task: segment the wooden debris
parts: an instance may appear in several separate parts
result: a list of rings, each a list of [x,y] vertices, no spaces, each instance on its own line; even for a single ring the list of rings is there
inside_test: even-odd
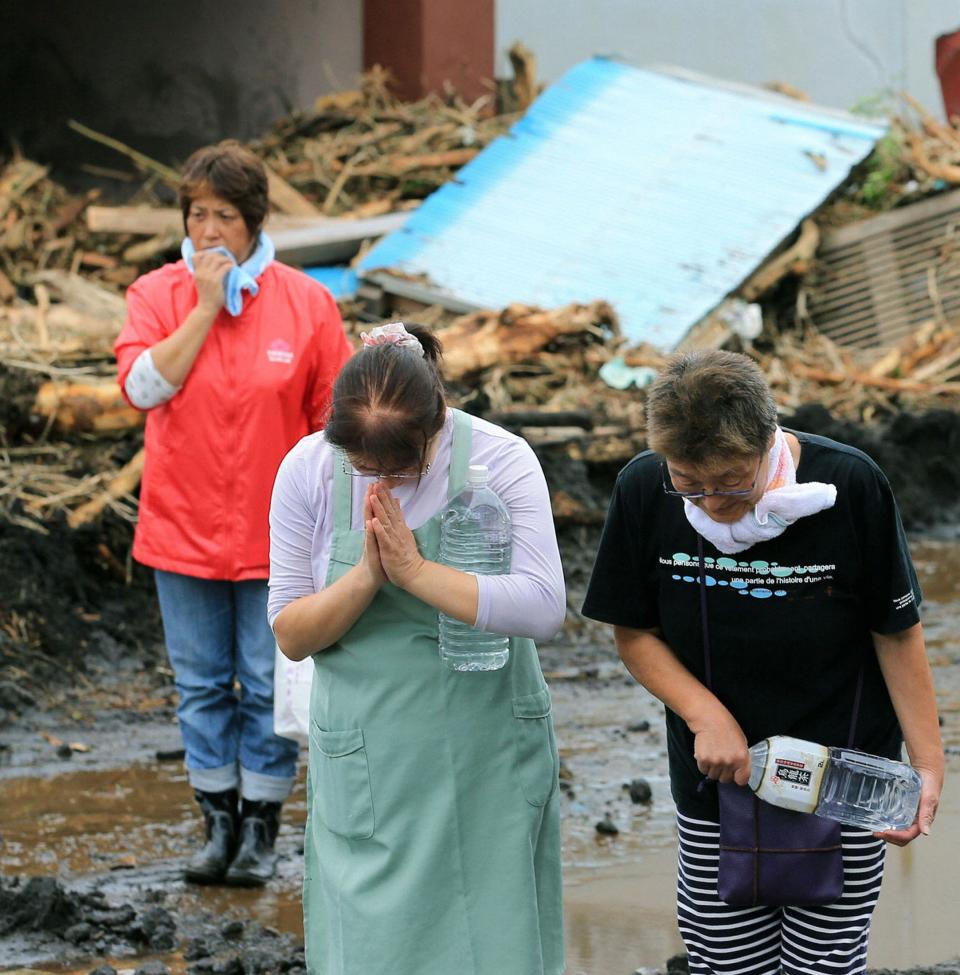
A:
[[[168,207],[127,206],[89,206],[86,211],[86,227],[93,233],[131,234],[157,236],[168,232],[183,235],[183,218],[180,209]]]
[[[804,334],[784,333],[779,337],[773,354],[761,356],[759,360],[777,399],[787,413],[806,403],[819,403],[837,416],[862,422],[905,409],[920,411],[934,407],[960,404],[960,328],[953,326],[938,328],[921,327],[900,346],[898,362],[885,348],[871,360],[868,352],[852,353],[835,344],[827,336],[812,330]]]
[[[93,520],[113,501],[133,492],[139,484],[142,475],[145,453],[142,448],[121,470],[117,475],[110,480],[104,491],[86,503],[77,508],[68,515],[67,522],[71,528],[77,528]]]
[[[126,313],[126,303],[122,297],[98,284],[93,280],[73,273],[57,270],[39,271],[29,277],[29,282],[33,284],[43,284],[48,288],[55,300],[65,303],[75,310],[90,316],[122,324]]]
[[[90,206],[86,212],[87,227],[92,232],[100,234],[128,234],[157,236],[171,233],[181,240],[184,232],[182,213],[177,207],[126,207]],[[330,219],[321,214],[303,215],[276,214],[269,214],[265,222],[265,227],[270,233],[331,223]]]
[[[141,172],[156,174],[174,188],[179,184],[179,172],[159,162],[114,138],[98,132],[74,120],[68,120],[68,126],[81,135],[121,153],[131,159]]]
[[[355,255],[363,240],[382,236],[401,226],[407,218],[408,210],[397,212],[354,214],[349,218],[331,218],[320,215],[270,214],[264,224],[276,247],[278,258],[288,263],[299,264],[325,263],[348,259]],[[181,212],[173,208],[155,209],[120,207],[89,207],[87,214],[88,226],[100,233],[155,234],[150,240],[129,246],[122,254],[124,261],[140,263],[178,246],[183,234]]]
[[[920,136],[915,133],[910,133],[907,138],[910,149],[911,161],[927,175],[934,179],[939,179],[952,184],[960,184],[960,166],[954,163],[935,161],[928,156]]]
[[[508,53],[514,77],[514,89],[518,111],[525,111],[530,106],[537,96],[538,90],[536,79],[536,58],[533,52],[519,41],[511,46]]]
[[[38,391],[34,406],[34,412],[43,417],[52,418],[58,430],[65,433],[70,432],[101,433],[135,429],[143,424],[145,414],[130,407],[123,398],[116,380],[102,380],[97,382],[90,381],[83,383],[52,381],[43,384]]]
[[[18,160],[7,167],[0,178],[0,218],[4,217],[14,203],[18,200],[33,186],[46,177],[48,169],[28,160]]]
[[[810,98],[804,91],[788,83],[780,81],[773,81],[764,84],[764,88],[798,101],[809,102]]]
[[[299,216],[314,217],[322,217],[322,211],[301,193],[292,186],[271,167],[265,166],[268,178],[268,190],[270,203],[282,213]]]
[[[0,303],[7,302],[13,299],[16,295],[16,290],[7,275],[0,269]]]
[[[589,305],[572,304],[551,313],[522,305],[512,305],[500,312],[479,312],[464,316],[437,333],[444,347],[444,374],[452,382],[495,365],[502,367],[535,355],[560,336],[586,332],[603,338],[604,328],[611,329],[616,321],[612,308],[605,302],[595,302]]]
[[[798,239],[782,253],[766,263],[739,288],[738,293],[746,302],[753,302],[770,290],[788,274],[805,274],[820,242],[820,234],[816,223],[808,218],[802,222]]]
[[[127,247],[122,253],[123,260],[129,264],[140,264],[145,263],[158,256],[172,250],[178,251],[182,237],[182,232],[173,231],[159,234],[144,241]]]

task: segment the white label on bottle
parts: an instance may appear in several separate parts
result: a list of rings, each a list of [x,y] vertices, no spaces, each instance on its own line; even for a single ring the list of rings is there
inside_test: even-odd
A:
[[[777,806],[811,814],[817,806],[822,778],[829,759],[828,747],[786,736],[774,736],[768,740],[769,746],[762,780],[756,791],[758,797]]]

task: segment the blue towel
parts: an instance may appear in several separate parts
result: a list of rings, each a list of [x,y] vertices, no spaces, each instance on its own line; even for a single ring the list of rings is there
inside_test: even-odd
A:
[[[261,232],[257,246],[253,254],[242,264],[238,265],[234,256],[228,249],[222,246],[210,249],[214,253],[222,253],[234,262],[234,267],[228,272],[224,280],[225,306],[229,314],[236,317],[242,311],[243,299],[243,291],[248,291],[253,295],[259,294],[259,286],[257,280],[275,257],[275,248],[273,242],[266,233]],[[196,250],[189,237],[184,239],[181,248],[181,254],[189,270],[193,273],[193,257]]]

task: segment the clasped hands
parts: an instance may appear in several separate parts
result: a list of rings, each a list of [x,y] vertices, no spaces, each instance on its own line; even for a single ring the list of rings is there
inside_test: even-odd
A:
[[[364,501],[365,542],[361,563],[369,574],[371,582],[378,588],[387,580],[402,589],[407,589],[424,568],[426,561],[419,553],[414,535],[407,525],[398,502],[384,483],[376,482],[368,486]]]

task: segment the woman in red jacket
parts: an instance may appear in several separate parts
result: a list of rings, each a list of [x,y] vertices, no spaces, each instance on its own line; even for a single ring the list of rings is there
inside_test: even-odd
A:
[[[121,387],[132,406],[149,411],[145,436],[146,456],[133,556],[154,569],[166,641],[179,693],[178,717],[184,741],[189,778],[205,818],[207,843],[187,864],[187,880],[260,886],[273,874],[280,807],[292,787],[298,746],[273,734],[273,637],[267,622],[268,510],[273,479],[284,455],[302,437],[320,427],[335,376],[350,354],[338,309],[329,292],[307,276],[275,261],[272,242],[262,230],[268,203],[266,171],[258,159],[233,141],[195,151],[185,165],[179,196],[186,230],[181,261],[144,275],[127,290],[128,318],[115,346]]]

